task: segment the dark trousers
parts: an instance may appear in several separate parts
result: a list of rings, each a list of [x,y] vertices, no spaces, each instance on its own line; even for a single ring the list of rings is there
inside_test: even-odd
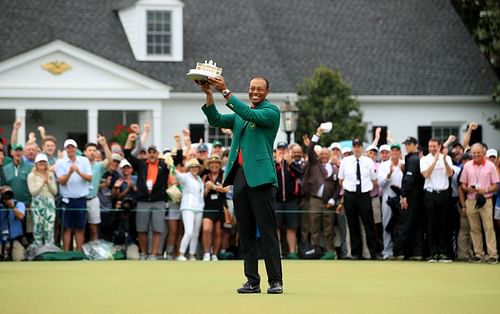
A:
[[[394,256],[423,256],[424,254],[423,248],[424,248],[423,226],[422,197],[418,192],[417,194],[413,195],[407,197],[408,208],[400,210],[394,230],[393,241],[393,248]]]
[[[426,211],[427,223],[427,235],[431,256],[443,254],[448,255],[447,245],[448,243],[448,225],[447,214],[450,196],[448,191],[439,192],[430,192],[426,191],[424,194],[424,206]]]
[[[348,223],[349,229],[351,248],[351,253],[353,257],[362,257],[362,243],[359,219],[361,217],[365,229],[367,245],[371,256],[373,258],[379,253],[378,251],[377,238],[373,216],[372,203],[369,193],[358,193],[345,191],[344,198],[344,205]]]
[[[257,224],[260,232],[262,254],[264,258],[269,283],[278,281],[282,283],[282,270],[278,237],[277,236],[277,225],[275,213],[275,200],[276,188],[270,184],[266,184],[251,188],[248,185],[242,168],[238,168],[234,181],[233,198],[236,218],[242,249],[244,261],[244,271],[248,281],[251,285],[256,285],[260,284],[260,277],[258,271],[258,259],[256,231]]]

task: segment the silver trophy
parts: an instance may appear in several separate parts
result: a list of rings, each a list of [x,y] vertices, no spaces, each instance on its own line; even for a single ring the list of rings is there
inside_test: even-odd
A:
[[[196,69],[192,69],[186,74],[189,79],[194,80],[206,81],[209,77],[216,77],[220,76],[222,72],[222,68],[216,66],[216,64],[212,60],[208,61],[204,60],[206,61],[203,63],[198,62],[196,66]]]

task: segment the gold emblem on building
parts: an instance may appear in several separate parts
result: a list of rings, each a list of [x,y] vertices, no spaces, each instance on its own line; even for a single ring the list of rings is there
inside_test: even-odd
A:
[[[53,74],[54,75],[59,75],[72,68],[71,65],[68,64],[63,61],[56,61],[58,60],[41,65],[43,69]]]

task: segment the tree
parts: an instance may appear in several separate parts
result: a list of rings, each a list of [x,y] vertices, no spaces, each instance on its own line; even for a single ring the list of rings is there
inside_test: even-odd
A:
[[[451,0],[456,10],[473,36],[479,47],[494,69],[498,77],[500,77],[500,1],[496,0]],[[500,115],[497,114],[488,118],[488,121],[495,129],[500,131]],[[493,94],[493,100],[500,106],[500,84],[498,84]]]
[[[297,105],[300,111],[298,122],[298,127],[296,132],[297,138],[302,138],[304,134],[313,135],[317,128],[322,122],[329,121],[333,122],[333,127],[331,132],[323,135],[320,144],[325,146],[335,141],[347,140],[355,137],[364,138],[366,126],[362,123],[362,115],[359,102],[351,96],[351,89],[343,80],[339,71],[330,69],[324,66],[320,66],[314,70],[313,76],[305,79],[298,87],[298,92],[299,98]]]

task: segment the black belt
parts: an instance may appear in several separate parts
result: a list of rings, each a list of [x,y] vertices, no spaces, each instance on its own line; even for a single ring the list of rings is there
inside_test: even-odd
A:
[[[322,200],[324,198],[317,196],[312,196],[312,198],[314,198]]]
[[[345,190],[346,193],[361,195],[367,194],[371,192],[367,191],[369,192],[363,192],[359,193],[361,192],[351,191]]]

